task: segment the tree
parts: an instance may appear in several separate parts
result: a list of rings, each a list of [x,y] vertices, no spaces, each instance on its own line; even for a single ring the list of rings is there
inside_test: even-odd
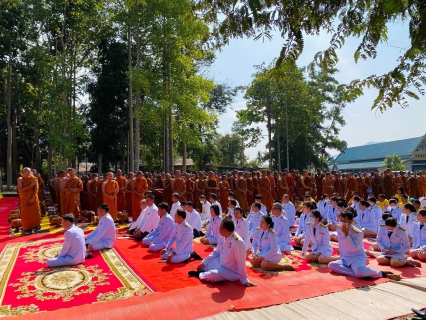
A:
[[[294,63],[303,52],[305,46],[304,35],[317,35],[321,33],[331,33],[332,37],[329,46],[315,55],[315,64],[325,69],[334,68],[339,60],[337,52],[345,43],[347,38],[355,37],[361,40],[354,54],[354,60],[376,58],[378,44],[387,40],[388,32],[387,25],[400,21],[407,21],[411,43],[403,52],[396,65],[382,75],[372,75],[363,80],[353,80],[346,95],[350,100],[363,94],[362,88],[373,87],[378,90],[378,95],[372,106],[382,111],[396,104],[406,107],[408,105],[407,98],[419,99],[418,94],[424,94],[424,86],[426,82],[425,60],[426,56],[426,6],[423,0],[404,1],[400,0],[378,1],[361,0],[357,1],[333,0],[322,0],[312,1],[298,0],[294,1],[274,0],[263,1],[257,0],[250,1],[240,0],[197,0],[196,7],[203,13],[205,18],[213,27],[212,31],[216,41],[213,45],[217,47],[229,43],[230,38],[250,37],[256,40],[262,38],[272,38],[271,30],[278,30],[285,42],[276,62],[277,69],[283,64]]]
[[[400,157],[395,154],[391,155],[387,155],[382,166],[384,168],[389,168],[393,171],[397,171],[404,170],[406,169],[403,163],[402,162]]]
[[[244,153],[245,148],[244,143],[240,136],[234,133],[230,134],[227,134],[219,138],[218,142],[219,160],[222,165],[239,167],[244,165],[247,161],[247,158]]]

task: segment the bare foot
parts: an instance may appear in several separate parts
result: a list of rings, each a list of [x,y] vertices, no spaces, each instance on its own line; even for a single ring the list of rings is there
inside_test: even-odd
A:
[[[410,261],[410,265],[416,267],[421,267],[421,263],[419,261],[411,260]]]

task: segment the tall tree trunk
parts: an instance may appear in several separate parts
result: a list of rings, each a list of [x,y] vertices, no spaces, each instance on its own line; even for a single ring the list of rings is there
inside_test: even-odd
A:
[[[168,172],[168,147],[167,149],[168,144],[167,131],[168,133],[167,118],[166,113],[164,109],[163,116],[163,170],[164,172]]]
[[[187,153],[187,147],[185,142],[183,143],[182,162],[182,173],[186,173]]]
[[[279,124],[276,120],[276,128],[275,128],[277,135],[277,156],[278,172],[281,172],[281,156],[280,139],[280,129]]]
[[[271,148],[272,142],[271,131],[271,118],[269,110],[267,112],[267,121],[268,139],[268,143],[269,161],[269,170],[272,170],[272,157]]]
[[[172,105],[169,100],[170,109],[169,110],[169,133],[168,131],[169,137],[169,144],[168,142],[169,147],[169,151],[170,171],[168,172],[173,173],[174,171],[174,164],[173,143],[173,129],[172,131],[173,120],[172,109],[173,111]],[[171,90],[171,64],[169,61],[168,66],[168,83],[167,83],[169,94]],[[168,48],[168,52],[170,52],[170,48]],[[170,98],[170,93],[169,96]]]
[[[11,63],[11,44],[9,47],[9,57],[7,73],[7,91],[6,95],[7,113],[7,165],[6,169],[7,179],[7,190],[11,190],[12,180],[12,144],[13,140],[12,133],[12,116],[11,93],[11,74],[12,70]]]
[[[98,173],[99,175],[102,174],[102,161],[103,155],[102,153],[98,153]]]
[[[48,151],[47,168],[47,180],[49,181],[51,179],[52,175],[52,146],[50,142],[48,144]]]
[[[35,169],[39,172],[41,168],[41,164],[40,145],[40,137],[39,139],[40,133],[40,129],[39,120],[41,108],[41,102],[42,100],[40,91],[38,91],[37,101],[37,105],[36,112],[37,110],[36,117],[36,122],[34,127],[34,131],[35,151]]]
[[[139,171],[140,163],[140,90],[138,87],[136,92],[135,109],[135,164],[135,172]],[[139,23],[137,22],[136,35],[136,74],[139,75],[140,67],[140,44],[139,27]],[[138,9],[137,11],[137,21],[139,20]]]
[[[132,50],[131,41],[131,28],[129,25],[128,30],[128,55],[129,73],[128,96],[129,127],[128,142],[129,157],[127,165],[127,172],[133,171],[135,167],[134,159],[134,147],[135,149],[133,138],[134,131],[133,126],[133,109],[132,90],[131,77],[132,63],[132,59],[131,48]]]

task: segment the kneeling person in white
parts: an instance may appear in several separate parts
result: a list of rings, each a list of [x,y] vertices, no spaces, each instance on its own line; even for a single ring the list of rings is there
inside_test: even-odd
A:
[[[218,282],[227,280],[232,281],[240,280],[244,286],[253,286],[253,284],[249,282],[245,264],[246,256],[246,247],[244,242],[240,236],[233,231],[235,227],[233,221],[228,219],[223,219],[219,229],[221,235],[217,246],[211,254],[203,260],[201,264],[197,267],[197,271],[190,271],[189,276],[197,276],[202,280],[210,282]]]
[[[63,248],[56,258],[52,258],[47,260],[47,267],[58,267],[63,266],[76,265],[81,263],[85,261],[86,248],[84,239],[84,235],[83,231],[74,224],[75,220],[74,216],[71,214],[67,214],[62,217],[62,226],[65,231]]]
[[[167,259],[167,263],[179,263],[184,261],[190,258],[190,256],[193,251],[193,230],[191,226],[185,221],[186,217],[186,212],[181,209],[177,209],[175,216],[175,222],[174,231],[166,246],[166,248],[161,251],[162,259]],[[176,245],[173,249],[173,243],[176,243]]]
[[[324,264],[328,264],[329,262],[338,260],[341,258],[338,256],[332,256],[333,251],[330,242],[330,237],[327,225],[321,223],[322,219],[321,213],[317,210],[313,210],[310,214],[309,220],[306,224],[306,235],[302,250],[302,254],[305,255],[308,248],[309,244],[312,244],[312,252],[306,255],[307,261],[312,262],[318,262]]]
[[[111,248],[114,246],[116,239],[116,234],[114,221],[108,212],[110,207],[106,204],[102,203],[97,209],[97,214],[99,218],[99,223],[96,229],[86,237],[85,242],[87,246],[87,252],[86,257],[89,258],[91,257],[91,252],[99,250],[106,248]]]
[[[340,215],[340,222],[338,225],[337,232],[340,256],[340,260],[330,262],[328,266],[330,271],[359,278],[376,278],[387,277],[392,279],[394,275],[390,272],[376,270],[366,266],[367,262],[367,258],[365,253],[363,241],[364,236],[362,231],[360,230],[352,224],[353,220],[353,213],[349,211],[343,211]]]
[[[220,236],[219,229],[221,224],[222,218],[219,207],[216,205],[212,205],[210,208],[210,212],[211,216],[209,225],[207,226],[207,230],[205,235],[204,237],[200,239],[200,242],[207,245],[208,244],[217,244],[218,240]]]
[[[158,205],[158,214],[160,218],[157,227],[149,234],[142,241],[143,245],[149,246],[150,251],[159,251],[165,248],[173,233],[174,229],[174,223],[173,219],[169,213],[168,215],[168,203],[163,202]]]
[[[279,247],[282,252],[290,251],[294,249],[290,243],[291,241],[290,224],[288,220],[284,215],[282,209],[282,205],[279,203],[274,203],[272,209],[272,220],[274,224],[273,230],[274,230],[278,238],[278,243]]]
[[[290,265],[284,264],[279,264],[282,258],[282,254],[278,244],[278,238],[274,230],[273,231],[274,223],[271,217],[263,216],[260,221],[260,227],[255,230],[252,246],[253,250],[253,254],[250,263],[255,267],[260,267],[264,270],[268,271],[283,270],[288,270],[292,271],[296,270]]]

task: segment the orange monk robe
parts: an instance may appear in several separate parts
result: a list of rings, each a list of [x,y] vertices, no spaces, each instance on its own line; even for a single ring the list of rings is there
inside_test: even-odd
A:
[[[304,184],[307,188],[304,188],[302,184],[303,196],[304,196],[307,191],[312,195],[313,195],[313,189],[312,190],[308,188],[314,188],[313,187],[312,182],[312,181],[311,177],[308,176],[304,177],[303,178],[303,182]]]
[[[393,195],[392,181],[392,177],[390,175],[386,174],[383,179],[383,186],[385,197],[386,199],[390,199]]]
[[[352,192],[356,190],[356,179],[353,177],[352,177],[347,180],[347,187],[346,200],[348,203],[351,198],[352,200]]]
[[[335,178],[334,183],[334,192],[338,193],[341,198],[343,196],[342,191],[341,179],[339,178]]]
[[[108,212],[111,216],[114,221],[116,220],[117,216],[117,196],[119,188],[118,182],[114,180],[109,180],[111,181],[106,180],[104,185],[105,193],[108,195],[113,197],[112,199],[108,197],[105,195],[103,195],[103,203],[107,204],[109,206],[109,210]]]
[[[97,187],[96,181],[91,181],[88,187],[88,190],[90,190],[91,194],[89,192],[88,197],[88,210],[96,212],[97,206],[96,208],[97,200],[94,196],[90,195],[92,194],[97,195],[97,191],[96,187]]]
[[[212,188],[207,190],[206,191],[206,197],[208,201],[211,193],[215,193],[217,196],[217,191],[218,185],[217,181],[213,178],[208,180],[207,183],[208,188]]]
[[[28,178],[22,177],[22,188],[29,186],[33,182],[35,182],[35,185],[25,191],[19,191],[20,205],[20,214],[22,225],[23,230],[30,230],[41,225],[41,216],[38,195],[38,183],[37,178],[32,175],[31,174]],[[31,205],[27,203],[30,199],[34,200]]]
[[[251,178],[247,178],[246,181],[247,187],[247,191],[248,191],[246,196],[247,198],[247,202],[249,207],[253,204],[254,200],[254,194],[253,179]]]
[[[286,178],[287,184],[289,188],[288,193],[290,197],[290,198],[293,202],[294,198],[295,189],[294,186],[294,178],[292,174],[287,174]]]
[[[227,212],[228,202],[229,201],[228,199],[230,187],[229,182],[225,180],[226,181],[222,181],[220,185],[221,189],[220,198],[220,202],[222,209],[223,212]]]
[[[192,179],[188,179],[188,181],[186,181],[186,201],[190,201],[194,203],[194,199],[195,183]]]
[[[325,178],[323,187],[324,189],[324,194],[327,194],[330,198],[333,196],[334,188],[333,190],[333,185],[331,179],[327,178]]]
[[[257,177],[253,177],[252,179],[253,183],[253,199],[258,193],[259,186],[258,183],[258,179]]]
[[[180,198],[180,201],[186,201],[186,192],[185,194],[184,191],[186,187],[186,182],[184,178],[180,177],[174,179],[174,188],[175,192],[180,193],[178,194],[184,193]]]
[[[270,175],[266,177],[269,179],[271,186],[271,195],[273,198],[273,200],[277,199],[276,186],[275,180],[274,176]]]
[[[203,190],[205,191],[203,192],[201,192],[197,190],[195,192],[195,199],[194,199],[196,206],[197,209],[201,210],[202,208],[202,206],[199,200],[199,198],[201,195],[205,195],[204,193],[206,192],[207,182],[205,179],[198,179],[198,189]]]
[[[122,211],[126,209],[126,197],[125,190],[121,190],[123,191],[119,191],[117,195],[117,212],[124,212]],[[119,189],[123,189],[125,188],[125,184],[127,180],[125,177],[121,176],[120,178],[116,178],[117,184],[118,182]]]
[[[259,179],[259,192],[262,196],[262,203],[266,206],[267,210],[269,213],[272,208],[274,197],[273,199],[272,195],[270,191],[269,193],[262,188],[264,188],[267,190],[271,190],[271,183],[268,177],[262,177],[260,181]]]
[[[416,199],[418,199],[420,198],[419,187],[419,182],[418,178],[414,177],[410,177],[408,181],[410,193],[410,196]],[[423,195],[424,194],[420,195],[423,196]]]
[[[143,177],[139,180],[134,180],[133,185],[134,190],[138,193],[142,194],[141,198],[134,192],[132,192],[132,212],[133,220],[136,221],[136,220],[139,216],[141,212],[140,205],[142,199],[143,201],[145,193],[148,189],[148,185],[147,180]]]
[[[104,180],[97,180],[96,183],[97,193],[96,204],[96,208],[100,206],[99,205],[103,203],[102,182],[103,184]]]
[[[38,197],[39,201],[44,201],[44,196],[45,184],[43,179],[38,175],[37,174],[38,188]]]
[[[287,182],[288,181],[284,178],[278,180],[277,191],[277,193],[278,199],[282,199],[282,198],[288,191],[288,189],[283,189],[286,188],[288,188]],[[283,188],[281,188],[282,186]]]
[[[148,186],[148,190],[152,190],[153,186],[153,184],[152,179],[148,177],[149,178],[146,178]]]
[[[126,212],[127,212],[129,216],[133,216],[133,212],[132,197],[133,192],[131,190],[131,182],[130,180],[127,184],[127,190],[125,190],[126,204]],[[140,212],[140,207],[139,210]]]
[[[83,189],[83,184],[80,178],[76,177],[67,180],[65,184],[65,189],[75,189],[75,191],[70,191],[66,190],[66,200],[65,204],[66,208],[65,210],[66,214],[70,213],[74,214],[74,217],[77,218],[79,217],[80,197],[80,193]]]
[[[162,197],[164,202],[168,203],[169,207],[170,209],[173,203],[171,199],[172,195],[171,188],[171,179],[169,180],[164,179],[164,186],[167,187],[163,189],[162,193]]]
[[[247,198],[244,192],[247,192],[247,184],[245,179],[238,179],[236,182],[237,189],[236,187],[235,192],[235,196],[238,201],[241,208],[247,212],[251,209],[250,208],[248,205]]]
[[[420,176],[419,179],[419,183],[418,187],[419,191],[421,197],[423,197],[426,192],[426,176]]]

